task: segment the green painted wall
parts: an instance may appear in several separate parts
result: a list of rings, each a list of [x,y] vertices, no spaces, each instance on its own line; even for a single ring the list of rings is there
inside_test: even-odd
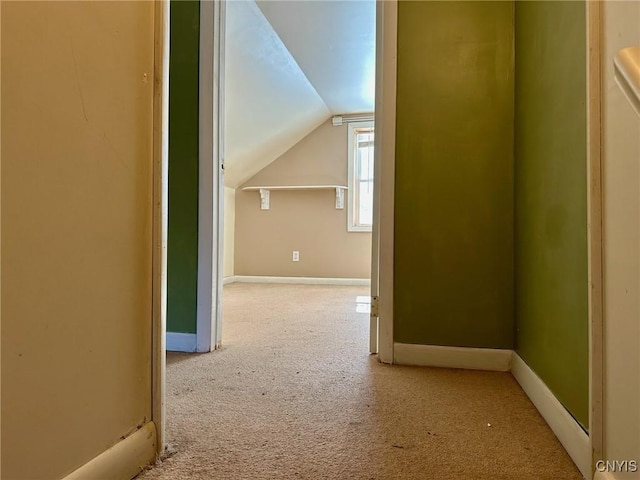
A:
[[[584,2],[519,2],[516,6],[516,236],[516,349],[521,356],[536,372],[557,397],[584,426],[588,426],[588,287],[587,264],[586,97],[586,35]]]
[[[394,333],[395,342],[422,344],[501,348],[513,348],[513,97],[513,2],[424,2],[400,1],[398,15],[397,141],[396,148]]]
[[[198,116],[199,60],[199,1],[170,1],[170,30],[169,137],[169,208],[167,277],[168,281],[167,330],[173,332],[196,333],[196,323],[198,227]]]

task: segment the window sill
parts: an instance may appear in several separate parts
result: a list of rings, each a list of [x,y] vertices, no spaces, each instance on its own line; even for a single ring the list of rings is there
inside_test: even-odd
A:
[[[371,233],[372,231],[372,227],[370,226],[352,226],[352,225],[347,227],[347,231],[350,233]]]

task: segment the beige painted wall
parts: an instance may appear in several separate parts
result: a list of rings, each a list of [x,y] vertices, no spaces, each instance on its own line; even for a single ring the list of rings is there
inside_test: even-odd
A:
[[[604,301],[605,369],[604,414],[605,458],[612,460],[640,460],[640,327],[640,120],[615,82],[613,59],[619,49],[640,44],[640,2],[607,2],[603,4],[604,49],[603,60],[603,156]]]
[[[225,187],[224,196],[224,243],[223,247],[224,251],[223,268],[223,276],[226,277],[233,276],[235,269],[234,263],[235,247],[235,189],[227,187]]]
[[[271,191],[270,210],[260,210],[260,198],[258,192],[245,192],[239,188],[236,193],[235,260],[235,275],[248,275],[359,278],[370,278],[371,234],[367,232],[347,232],[347,209],[335,210],[335,190],[305,191]],[[283,155],[252,178],[243,186],[258,185],[313,185],[324,184],[347,185],[347,126],[333,127],[328,120]],[[300,262],[292,262],[292,253],[295,249],[300,252]]]
[[[2,479],[58,479],[99,454],[151,418],[151,398],[152,126],[154,2],[2,2],[2,274]]]

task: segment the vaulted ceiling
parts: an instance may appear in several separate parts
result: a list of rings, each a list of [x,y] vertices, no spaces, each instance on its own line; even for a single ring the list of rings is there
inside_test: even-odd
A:
[[[309,80],[333,114],[371,112],[374,107],[375,52],[375,2],[366,0],[332,1],[286,1],[258,0],[257,4]]]
[[[264,0],[235,0],[227,3],[225,101],[226,118],[225,125],[225,184],[235,189],[290,148],[333,114],[372,112],[374,107],[375,49],[375,0],[308,0],[286,1]]]

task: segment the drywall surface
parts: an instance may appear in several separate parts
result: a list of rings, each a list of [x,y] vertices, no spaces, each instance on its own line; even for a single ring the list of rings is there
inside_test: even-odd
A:
[[[613,2],[605,1],[603,5],[603,53],[602,58],[603,80],[603,212],[604,258],[604,410],[604,452],[607,460],[640,459],[640,351],[638,347],[640,340],[640,120],[615,82],[613,60],[615,55],[621,48],[640,45],[640,2]]]
[[[515,134],[515,256],[516,350],[572,414],[584,427],[588,427],[589,370],[587,224],[586,56],[587,52],[585,1],[550,2],[520,1],[516,3]]]
[[[335,209],[335,189],[316,191],[270,191],[270,210],[261,210],[259,192],[245,192],[240,188],[236,190],[235,275],[299,276],[307,277],[352,278],[370,278],[371,234],[367,232],[347,232],[347,209]],[[285,185],[347,185],[347,126],[333,127],[328,120],[274,162],[248,181],[244,186]],[[292,262],[293,250],[300,251],[300,262]]]
[[[223,247],[224,251],[223,262],[223,276],[226,277],[233,276],[235,269],[234,263],[235,249],[235,197],[236,193],[235,189],[225,187],[224,192],[224,242]]]
[[[245,182],[307,135],[328,118],[330,111],[254,1],[232,1],[226,3],[225,74],[225,185],[234,188]]]
[[[513,4],[509,2],[399,2],[398,15],[397,129],[396,144],[394,341],[404,343],[478,347],[511,348],[513,343]]]
[[[2,479],[59,479],[109,448],[151,418],[152,225],[153,145],[154,4],[150,2],[2,2],[2,372]]]
[[[169,209],[167,275],[167,330],[173,332],[196,333],[198,246],[198,156],[199,108],[198,99],[199,65],[199,1],[172,1],[170,5],[171,11],[169,107]]]
[[[294,59],[333,114],[357,113],[374,111],[375,83],[375,29],[376,23],[375,0],[343,1],[287,1],[257,0],[256,3]]]

